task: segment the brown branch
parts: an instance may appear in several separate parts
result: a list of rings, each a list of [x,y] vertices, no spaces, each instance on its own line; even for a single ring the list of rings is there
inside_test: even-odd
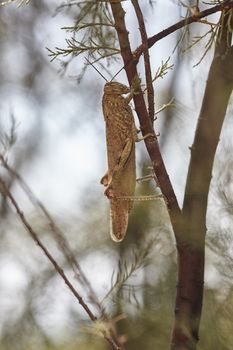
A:
[[[148,47],[148,39],[146,29],[142,12],[138,2],[138,0],[132,0],[132,4],[135,10],[139,25],[139,28],[141,35],[143,50],[144,59],[145,71],[146,82],[147,88],[148,104],[148,108],[149,116],[153,124],[155,112],[154,109],[154,90],[152,80],[151,68],[150,63],[150,59]]]
[[[18,216],[20,220],[24,226],[26,230],[34,241],[40,248],[51,263],[54,267],[56,271],[60,276],[63,280],[71,292],[85,311],[92,322],[96,322],[98,319],[92,312],[88,306],[70,281],[63,270],[51,254],[38,237],[38,235],[36,232],[28,222],[19,206],[14,197],[3,180],[0,177],[0,191],[4,197],[8,198],[15,209]],[[114,350],[121,350],[121,347],[113,337],[109,336],[104,330],[102,334],[105,339],[109,342]]]
[[[26,183],[19,173],[8,164],[6,160],[2,154],[0,154],[0,160],[3,166],[10,174],[12,179],[16,179],[24,192],[34,206],[35,208],[39,208],[44,215],[48,222],[50,228],[55,240],[65,257],[68,263],[72,269],[76,278],[88,291],[88,296],[91,302],[95,305],[102,315],[107,319],[107,316],[97,297],[90,283],[83,272],[73,253],[68,241],[67,241],[63,232],[57,226],[53,218],[44,205],[34,194],[30,188]],[[9,190],[9,185],[7,185],[7,186]]]
[[[208,196],[212,173],[214,159],[220,135],[231,93],[233,89],[233,47],[229,47],[232,37],[232,33],[229,28],[228,21],[231,17],[231,29],[233,24],[232,14],[232,10],[222,12],[215,53],[209,73],[201,109],[197,125],[193,144],[191,148],[191,157],[185,191],[183,210],[183,237],[179,236],[177,240],[178,258],[178,280],[175,313],[175,320],[172,338],[172,349],[180,350],[187,349],[196,349],[196,344],[198,340],[199,327],[201,315],[203,294],[205,250],[206,218]]]
[[[146,138],[145,143],[148,153],[151,159],[154,170],[160,187],[163,194],[166,199],[170,217],[174,229],[179,224],[180,214],[180,209],[171,183],[164,164],[159,148],[157,139],[152,140],[152,138]],[[111,4],[112,11],[118,36],[122,57],[125,65],[125,69],[130,86],[134,78],[138,76],[136,66],[130,46],[127,29],[126,29],[124,17],[125,13],[121,5],[122,4]],[[135,107],[140,123],[143,136],[150,133],[154,133],[153,126],[148,114],[142,91],[140,93],[134,96],[134,101]]]
[[[201,19],[217,12],[226,10],[232,8],[233,8],[233,0],[230,0],[223,3],[210,8],[199,12],[198,16],[191,16],[178,22],[175,24],[156,34],[149,38],[148,39],[148,48],[151,48],[155,43],[185,26],[189,25],[190,24],[198,22]],[[134,58],[136,62],[138,61],[140,57],[144,50],[144,46],[140,45],[134,52]]]
[[[39,239],[37,234],[28,222],[25,217],[24,214],[19,207],[15,199],[9,190],[7,186],[4,181],[0,178],[0,190],[3,195],[9,199],[15,209],[18,216],[29,234],[34,241],[41,249],[47,257],[54,267],[55,269],[62,278],[72,293],[86,312],[92,321],[96,321],[97,319],[86,304],[85,303],[82,298],[68,279],[61,267],[58,264],[47,249]]]

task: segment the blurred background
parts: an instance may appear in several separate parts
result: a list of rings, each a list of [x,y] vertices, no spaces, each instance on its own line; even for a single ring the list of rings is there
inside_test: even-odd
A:
[[[176,285],[176,255],[174,239],[165,205],[162,200],[150,202],[136,202],[130,218],[128,234],[123,243],[117,244],[111,241],[109,234],[109,205],[99,181],[106,169],[105,127],[101,107],[101,103],[104,80],[90,67],[86,68],[83,76],[84,55],[76,57],[67,65],[70,59],[59,57],[51,62],[48,49],[53,50],[66,47],[66,40],[73,34],[60,28],[72,26],[79,13],[79,6],[62,6],[57,0],[30,1],[26,6],[17,7],[17,2],[0,8],[0,123],[1,153],[5,148],[5,144],[9,143],[5,156],[49,212],[57,226],[61,229],[85,275],[92,285],[92,294],[99,300],[112,320],[111,328],[115,328],[127,345],[127,349],[164,349],[168,347],[173,317],[174,301]],[[40,350],[107,349],[108,345],[101,337],[97,327],[92,325],[80,306],[46,258],[28,235],[9,203],[1,196],[0,207],[1,222],[0,231],[0,350]],[[195,36],[203,35],[207,30],[205,25],[196,23],[190,26],[186,40],[178,41],[183,32],[177,32],[154,45],[150,53],[153,74],[170,56],[169,65],[174,65],[163,78],[155,81],[155,109],[175,98],[175,106],[160,113],[155,123],[164,160],[180,204],[182,203],[189,159],[189,147],[192,143],[207,76],[213,53],[212,49],[208,51],[202,62],[198,64],[205,51],[206,38],[190,49],[186,50]],[[199,349],[232,349],[233,286],[232,223],[233,215],[232,156],[233,108],[231,103],[228,111],[215,162],[209,200],[207,223],[208,230],[206,259],[205,292]],[[51,233],[50,223],[38,206],[34,206],[17,182],[1,166],[1,175],[9,186],[26,217],[40,238],[66,272],[94,313],[98,314],[98,306],[92,303],[90,292],[78,279],[64,258],[57,241]],[[177,1],[166,0],[151,2],[145,0],[141,2],[149,37],[186,16],[186,9]],[[140,44],[138,26],[129,1],[124,4],[133,50]],[[151,173],[149,162],[143,143],[137,144],[137,176]],[[157,190],[151,181],[137,185],[137,194],[154,194]],[[123,62],[115,60],[108,68],[113,76],[121,67]],[[121,71],[118,81],[126,83],[125,75]],[[218,14],[210,17],[210,21],[218,20]],[[143,66],[140,62],[139,66],[143,80]],[[12,135],[13,142],[8,142]]]

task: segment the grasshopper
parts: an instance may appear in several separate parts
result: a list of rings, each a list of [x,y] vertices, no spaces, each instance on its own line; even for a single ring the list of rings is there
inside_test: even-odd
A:
[[[136,184],[135,142],[140,141],[148,136],[156,137],[152,134],[148,134],[142,138],[138,138],[137,131],[134,121],[133,113],[129,104],[134,92],[126,86],[118,82],[106,82],[104,89],[104,93],[102,103],[103,113],[106,125],[106,137],[108,166],[108,170],[101,180],[101,184],[106,185],[105,195],[110,199],[110,234],[112,239],[117,242],[122,241],[125,237],[128,225],[128,218],[130,210],[132,209]],[[124,94],[130,94],[126,97],[123,97]]]
[[[137,139],[137,131],[129,102],[132,97],[129,87],[117,82],[106,82],[104,89],[104,93],[102,103],[103,112],[106,125],[106,138],[108,162],[108,170],[101,180],[101,183],[106,186],[105,195],[110,199],[110,234],[113,240],[118,242],[122,241],[126,233],[128,225],[128,215],[133,206],[133,201],[129,200],[121,200],[121,197],[132,197],[135,191],[136,181],[135,143]],[[129,96],[125,98],[121,95],[129,93]]]
[[[90,61],[86,57],[86,60],[107,82],[104,87],[104,93],[102,101],[102,106],[106,127],[106,141],[107,147],[108,169],[104,176],[102,177],[100,182],[106,187],[105,194],[110,201],[110,232],[111,238],[118,243],[124,239],[127,230],[129,213],[133,207],[134,200],[153,200],[163,197],[160,195],[156,195],[137,197],[134,196],[136,184],[136,171],[135,148],[135,142],[139,142],[147,137],[157,138],[155,134],[148,134],[141,138],[137,136],[138,131],[135,125],[133,114],[129,103],[135,93],[140,85],[140,80],[137,76],[133,81],[131,89],[122,83],[112,81],[122,69],[116,73],[110,82],[102,75]],[[123,97],[126,93],[129,96]],[[151,177],[155,178],[155,174]]]

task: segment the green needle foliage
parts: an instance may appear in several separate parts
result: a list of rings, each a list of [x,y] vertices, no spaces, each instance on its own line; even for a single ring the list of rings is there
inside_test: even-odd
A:
[[[27,5],[30,1],[31,0],[8,0],[0,2],[0,6],[4,6],[14,2],[16,2],[18,7],[23,5]]]
[[[75,14],[74,24],[62,28],[72,35],[70,38],[66,39],[67,46],[63,48],[56,48],[53,50],[49,49],[49,56],[53,60],[61,56],[63,57],[70,56],[71,58],[84,54],[94,63],[98,62],[106,57],[108,64],[111,59],[117,60],[117,56],[120,52],[113,20],[109,5],[107,2],[99,1],[68,1],[67,3],[62,5],[57,8],[57,12],[66,9],[67,11],[72,10]]]

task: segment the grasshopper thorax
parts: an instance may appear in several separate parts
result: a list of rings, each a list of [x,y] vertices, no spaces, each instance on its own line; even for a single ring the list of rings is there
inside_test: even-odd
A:
[[[130,92],[130,88],[125,85],[118,82],[108,82],[105,84],[104,91],[105,94],[118,95],[126,94]]]

